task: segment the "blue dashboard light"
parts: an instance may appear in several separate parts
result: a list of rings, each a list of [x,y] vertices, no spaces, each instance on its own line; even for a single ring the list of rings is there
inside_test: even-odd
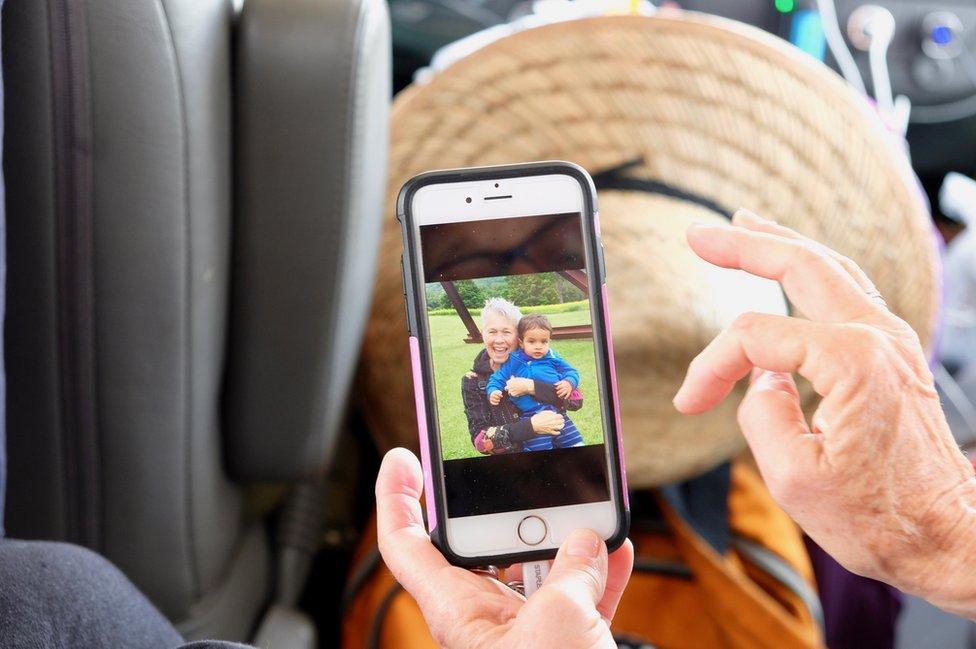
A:
[[[943,25],[934,27],[931,31],[931,38],[934,43],[941,46],[945,46],[952,42],[954,38],[954,34],[952,29]]]

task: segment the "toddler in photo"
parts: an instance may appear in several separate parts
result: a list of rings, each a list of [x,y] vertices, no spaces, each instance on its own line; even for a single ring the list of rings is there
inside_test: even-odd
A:
[[[579,384],[579,372],[549,347],[553,329],[547,317],[538,313],[522,316],[517,325],[519,348],[512,352],[507,361],[491,375],[486,387],[491,405],[498,405],[501,401],[505,384],[512,377],[528,378],[555,385],[556,394],[563,399],[567,398]],[[566,423],[558,435],[539,434],[523,443],[524,450],[534,451],[583,446],[582,434],[566,413],[552,405],[538,401],[531,395],[508,397],[519,411],[522,419],[529,418],[542,411],[547,410],[558,412],[564,416]]]

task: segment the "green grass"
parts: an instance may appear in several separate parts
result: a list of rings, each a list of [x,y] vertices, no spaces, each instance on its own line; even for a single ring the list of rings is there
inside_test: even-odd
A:
[[[588,311],[588,300],[578,300],[580,301],[567,302],[559,304],[521,307],[520,310],[523,314],[534,313],[557,314],[562,313],[584,311]],[[457,317],[457,311],[453,308],[442,308],[428,311],[428,315],[437,316],[449,315]],[[473,317],[480,316],[481,308],[473,308],[468,310]]]
[[[450,315],[433,315],[429,318],[442,449],[444,459],[457,459],[483,456],[474,449],[469,436],[460,392],[461,378],[471,367],[482,346],[463,342],[467,333],[458,316],[452,311]],[[581,432],[586,444],[598,444],[603,442],[596,379],[596,370],[592,339],[555,340],[551,347],[580,372],[580,387],[584,396],[584,405],[580,411],[568,413]],[[590,320],[588,309],[549,314],[553,326],[588,324]],[[553,305],[556,309],[566,305]]]

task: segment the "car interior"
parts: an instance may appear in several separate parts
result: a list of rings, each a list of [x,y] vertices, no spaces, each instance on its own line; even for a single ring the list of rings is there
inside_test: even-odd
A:
[[[5,471],[0,463],[0,530],[8,538],[63,541],[92,549],[119,568],[187,640],[214,638],[282,648],[421,646],[408,643],[418,627],[388,621],[400,611],[385,591],[368,594],[375,614],[355,605],[381,561],[375,550],[372,489],[382,453],[398,439],[377,429],[416,429],[412,403],[399,407],[376,396],[404,375],[393,361],[387,374],[379,358],[406,352],[407,333],[374,305],[375,278],[398,273],[389,187],[406,138],[390,120],[399,100],[434,76],[449,47],[560,5],[583,5],[589,15],[617,10],[610,0],[6,0],[2,1],[3,201],[6,264],[4,293]],[[743,23],[785,42],[885,110],[924,195],[942,247],[942,333],[932,366],[954,436],[965,450],[976,444],[976,343],[975,267],[962,245],[976,210],[976,9],[971,0],[873,0],[894,25],[887,43],[858,40],[860,0],[636,0],[626,5],[645,14],[695,12]],[[976,647],[973,623],[901,595],[892,647]],[[822,618],[816,591],[799,585],[791,592]],[[659,563],[647,569],[689,580],[687,565]],[[851,637],[831,647],[868,646]],[[803,105],[785,119],[803,120]]]

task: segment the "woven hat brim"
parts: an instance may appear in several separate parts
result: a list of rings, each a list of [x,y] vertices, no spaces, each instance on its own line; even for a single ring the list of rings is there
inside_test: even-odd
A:
[[[907,163],[868,106],[828,69],[779,39],[745,25],[709,17],[683,15],[679,17],[618,16],[575,21],[533,29],[496,42],[453,65],[424,86],[411,87],[398,96],[393,112],[388,205],[405,179],[427,169],[567,158],[595,173],[640,158],[647,177],[707,198],[730,210],[742,205],[805,233],[856,261],[873,278],[894,312],[906,319],[926,342],[932,339],[938,308],[937,260],[926,209]],[[383,233],[380,270],[358,384],[372,432],[383,446],[415,442],[416,424],[403,414],[412,402],[405,344],[397,344],[404,332],[399,271],[400,233],[391,219]],[[684,470],[665,474],[648,469],[631,470],[632,484],[656,484],[709,463],[688,462]],[[679,430],[689,419],[663,413],[665,428]],[[617,251],[607,248],[608,264],[612,268]]]

